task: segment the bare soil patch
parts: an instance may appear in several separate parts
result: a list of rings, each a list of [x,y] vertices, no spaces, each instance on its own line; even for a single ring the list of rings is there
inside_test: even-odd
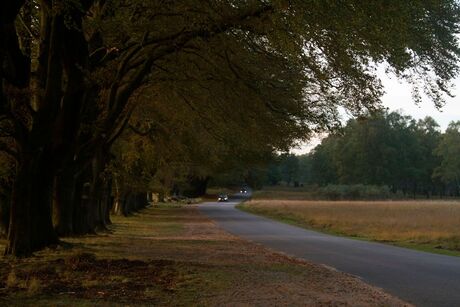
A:
[[[404,306],[404,302],[364,283],[355,277],[315,264],[292,258],[240,239],[221,230],[211,221],[203,216],[192,206],[150,208],[139,214],[128,218],[115,218],[109,232],[101,235],[66,239],[64,246],[43,251],[28,259],[0,259],[0,305],[17,305],[52,306],[67,305],[80,306],[105,305],[214,306],[218,305],[231,306]]]

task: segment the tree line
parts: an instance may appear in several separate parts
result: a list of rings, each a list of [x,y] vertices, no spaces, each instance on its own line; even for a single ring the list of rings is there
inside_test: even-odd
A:
[[[424,89],[438,106],[450,89],[449,83],[458,73],[459,50],[457,37],[460,9],[456,1],[393,1],[383,4],[353,0],[343,2],[294,0],[248,1],[38,0],[13,0],[0,2],[0,234],[7,237],[6,255],[27,255],[46,246],[56,244],[62,236],[94,233],[110,224],[110,213],[127,213],[146,204],[146,192],[155,191],[165,194],[178,189],[189,189],[191,194],[201,194],[211,177],[241,167],[260,164],[275,152],[288,150],[295,142],[308,139],[313,133],[329,130],[339,123],[338,108],[345,108],[357,116],[378,109],[382,88],[374,68],[377,63],[385,63],[395,74],[412,82],[415,93]]]
[[[330,185],[353,185],[360,184],[365,185],[386,186],[394,193],[401,193],[408,196],[424,195],[427,197],[460,196],[460,122],[451,122],[443,134],[438,124],[432,117],[417,120],[396,112],[379,112],[371,116],[349,120],[344,128],[328,135],[321,143],[308,154],[300,156],[286,154],[278,157],[278,161],[270,166],[267,172],[267,179],[270,184],[276,184],[283,181],[289,185],[297,185],[301,184],[325,186]]]

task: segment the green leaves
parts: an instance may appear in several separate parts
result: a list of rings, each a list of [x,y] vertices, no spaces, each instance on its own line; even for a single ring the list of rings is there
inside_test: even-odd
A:
[[[427,193],[433,193],[440,188],[438,182],[431,177],[435,173],[434,179],[442,177],[447,184],[455,179],[455,172],[460,172],[460,164],[455,164],[458,159],[458,154],[452,153],[456,150],[458,139],[454,123],[442,137],[438,125],[431,117],[416,121],[409,116],[404,116],[396,112],[388,113],[383,112],[355,120],[350,120],[342,131],[328,136],[311,154],[310,179],[311,183],[326,184],[357,184],[386,185],[391,187],[394,192],[399,190],[422,194]],[[439,158],[443,159],[442,163]]]
[[[436,178],[440,178],[443,182],[447,183],[454,182],[457,188],[460,189],[460,121],[455,122],[451,122],[447,129],[445,133],[442,137],[438,147],[436,148],[435,153],[437,155],[441,158],[441,164],[435,169],[434,176]]]

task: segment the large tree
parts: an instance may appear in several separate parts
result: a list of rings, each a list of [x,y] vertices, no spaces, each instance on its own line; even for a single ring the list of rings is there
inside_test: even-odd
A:
[[[447,184],[451,183],[453,185],[456,197],[460,195],[460,121],[455,122],[451,122],[448,127],[439,144],[435,151],[436,155],[441,158],[441,163],[435,170],[434,177],[440,179]]]

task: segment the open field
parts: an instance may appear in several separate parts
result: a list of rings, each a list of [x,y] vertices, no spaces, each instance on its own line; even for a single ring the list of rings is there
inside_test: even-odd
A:
[[[404,305],[401,301],[365,284],[356,278],[315,264],[290,258],[237,238],[221,230],[212,222],[200,214],[194,206],[181,206],[152,207],[139,214],[128,218],[115,217],[110,231],[99,236],[66,239],[64,247],[42,251],[29,259],[0,259],[0,305],[26,306],[70,305],[74,306],[113,305],[207,306],[221,305],[226,306],[312,305],[331,306],[345,305],[362,306],[393,306]]]
[[[247,211],[266,216],[296,225],[329,233],[389,243],[434,252],[460,255],[460,201],[428,201],[424,200],[404,201],[338,201],[294,200],[300,195],[281,190],[280,197],[275,197],[275,191],[263,192],[255,194],[254,199],[240,207]],[[285,196],[285,200],[278,199]]]

